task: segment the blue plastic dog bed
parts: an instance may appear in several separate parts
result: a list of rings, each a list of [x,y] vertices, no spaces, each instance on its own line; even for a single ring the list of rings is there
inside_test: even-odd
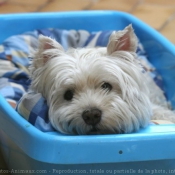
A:
[[[67,136],[54,132],[50,132],[44,133],[37,129],[27,121],[20,116],[6,101],[1,95],[0,98],[0,145],[6,161],[9,168],[9,172],[17,174],[55,174],[53,173],[62,174],[127,174],[173,174],[175,167],[175,125],[150,125],[148,128],[140,130],[140,132],[131,134],[111,135],[74,136]],[[171,102],[173,107],[175,107],[175,47],[160,34],[150,27],[131,15],[122,12],[108,11],[90,11],[86,12],[76,12],[19,14],[0,15],[0,43],[5,39],[10,36],[22,33],[29,30],[48,28],[73,29],[77,30],[82,29],[90,31],[113,30],[120,30],[131,23],[137,35],[149,56],[149,60],[156,68],[161,75],[163,79],[164,88],[168,98]]]

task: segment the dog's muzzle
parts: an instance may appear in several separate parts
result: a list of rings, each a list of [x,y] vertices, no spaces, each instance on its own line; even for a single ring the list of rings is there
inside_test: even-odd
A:
[[[101,110],[100,110],[96,108],[92,108],[92,109],[85,110],[82,114],[82,117],[86,124],[94,126],[98,124],[100,122],[102,113]]]

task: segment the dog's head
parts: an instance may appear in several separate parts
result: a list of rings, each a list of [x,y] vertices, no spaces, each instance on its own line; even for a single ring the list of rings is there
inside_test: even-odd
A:
[[[123,30],[111,34],[107,48],[88,48],[64,50],[61,45],[54,40],[50,38],[42,36],[39,37],[39,48],[33,58],[33,62],[30,68],[32,82],[31,89],[42,94],[46,98],[49,108],[49,118],[51,123],[55,129],[63,133],[74,134],[89,134],[122,133],[129,133],[147,125],[150,119],[151,113],[151,105],[147,93],[147,89],[144,83],[144,77],[140,66],[135,57],[135,53],[137,46],[137,39],[130,25]]]

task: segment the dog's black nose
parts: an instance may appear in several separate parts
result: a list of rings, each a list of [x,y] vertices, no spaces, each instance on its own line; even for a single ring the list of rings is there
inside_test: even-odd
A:
[[[85,110],[82,114],[82,116],[86,124],[90,125],[94,125],[93,126],[100,122],[101,118],[101,114],[102,114],[101,110],[95,108],[93,109]]]

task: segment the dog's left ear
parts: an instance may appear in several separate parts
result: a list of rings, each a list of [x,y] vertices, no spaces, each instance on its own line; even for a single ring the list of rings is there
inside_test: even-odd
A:
[[[118,51],[123,51],[136,52],[137,46],[138,41],[136,36],[133,30],[132,25],[128,25],[130,26],[127,26],[124,30],[118,31],[113,32],[110,37],[109,40],[107,47],[107,52],[110,56],[113,52]]]

